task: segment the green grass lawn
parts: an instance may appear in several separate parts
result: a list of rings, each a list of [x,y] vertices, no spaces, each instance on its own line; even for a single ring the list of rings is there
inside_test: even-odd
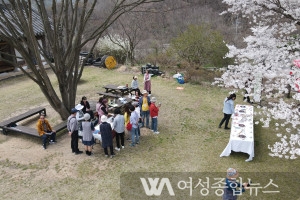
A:
[[[277,139],[273,127],[267,128],[262,128],[258,125],[254,125],[255,155],[253,162],[245,162],[249,155],[242,153],[233,153],[228,157],[218,157],[228,143],[230,132],[226,130],[218,128],[218,124],[223,116],[222,109],[222,103],[229,90],[207,85],[195,85],[187,84],[179,85],[174,79],[164,79],[160,77],[152,77],[152,93],[162,105],[159,114],[158,123],[159,135],[152,135],[149,130],[142,129],[141,144],[134,148],[130,148],[127,141],[125,150],[120,152],[112,159],[105,159],[101,147],[96,147],[94,157],[89,158],[84,155],[80,156],[75,160],[65,160],[61,159],[69,150],[69,138],[65,135],[61,135],[59,139],[66,142],[66,152],[56,152],[54,148],[52,154],[36,163],[26,164],[14,162],[2,155],[0,159],[1,181],[0,196],[10,199],[61,199],[120,199],[120,177],[123,172],[162,172],[215,173],[224,177],[227,167],[238,168],[242,177],[242,173],[252,173],[269,180],[271,175],[266,172],[292,174],[299,175],[300,159],[292,160],[269,157],[268,145],[272,145]],[[37,85],[25,77],[18,77],[0,82],[1,101],[0,112],[1,120],[35,107],[42,105],[52,110]],[[130,85],[133,74],[127,73],[120,73],[115,70],[108,70],[100,68],[86,67],[78,88],[76,102],[79,102],[83,95],[87,96],[89,100],[97,101],[99,97],[96,93],[103,90],[102,86],[106,84]],[[62,178],[44,179],[37,175],[43,168],[45,162],[52,163],[55,176]],[[48,118],[54,124],[60,120],[59,115],[52,111]],[[72,166],[73,171],[71,176],[62,175],[68,166]],[[236,104],[243,104],[241,95],[237,94]],[[238,199],[253,199],[248,193]],[[262,199],[277,199],[271,195],[266,195]],[[141,89],[142,83],[142,76],[138,75],[138,79]],[[286,183],[286,179],[276,183],[281,186]],[[15,139],[22,136],[15,134],[9,137]],[[38,140],[33,140],[32,145],[40,145]],[[0,145],[7,145],[6,140],[2,140]],[[178,85],[185,88],[182,90],[177,90]],[[41,150],[33,153],[44,154]],[[286,199],[298,199],[293,196]],[[54,85],[56,81],[52,75]],[[27,137],[23,140],[32,140]],[[294,181],[289,184],[296,185]],[[54,189],[56,194],[51,194]],[[183,196],[177,199],[185,199]],[[10,191],[11,186],[15,189]]]

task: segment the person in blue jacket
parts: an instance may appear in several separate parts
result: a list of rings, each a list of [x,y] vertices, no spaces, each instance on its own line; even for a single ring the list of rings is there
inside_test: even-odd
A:
[[[225,200],[237,200],[237,197],[241,195],[244,191],[245,193],[245,189],[249,189],[247,181],[246,183],[240,184],[240,183],[236,181],[236,179],[239,175],[237,170],[233,168],[228,168],[227,171],[227,176],[225,181],[226,183],[224,190],[223,197],[222,199]]]
[[[224,116],[219,125],[219,127],[220,129],[222,125],[225,121],[225,128],[223,129],[231,129],[228,126],[231,115],[234,113],[234,101],[236,98],[236,94],[232,93],[234,94],[232,94],[228,97],[225,98],[224,103],[223,110]]]

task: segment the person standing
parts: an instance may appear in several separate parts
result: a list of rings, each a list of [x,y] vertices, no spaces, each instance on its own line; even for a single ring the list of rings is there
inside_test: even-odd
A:
[[[122,145],[122,149],[124,149],[124,144],[125,126],[125,120],[123,115],[121,115],[121,111],[120,108],[116,108],[114,112],[115,116],[113,122],[114,131],[116,132],[116,146],[115,150],[120,151],[120,149]],[[121,146],[120,145],[120,139],[121,141]]]
[[[144,75],[144,90],[146,90],[149,94],[150,97],[151,93],[151,74],[149,74],[149,70],[146,70],[146,71]]]
[[[145,121],[145,117],[146,119],[146,127],[150,129],[149,124],[149,117],[150,113],[149,108],[151,102],[150,101],[150,97],[148,96],[148,92],[145,90],[142,91],[143,96],[139,98],[139,104],[141,112],[142,122],[142,127],[144,127],[145,123],[144,123]]]
[[[99,100],[96,105],[96,110],[98,114],[99,120],[99,125],[101,122],[101,117],[104,115],[106,115],[107,117],[108,113],[108,109],[107,104],[108,102],[106,98],[100,97]]]
[[[135,108],[132,104],[129,108],[129,109],[131,113],[130,118],[130,122],[132,125],[132,129],[130,130],[131,134],[131,145],[129,145],[133,147],[136,145],[134,144],[139,144],[139,140],[138,127],[138,122],[139,118],[138,114],[135,110]]]
[[[233,168],[229,168],[228,167],[227,174],[225,181],[226,185],[225,186],[223,195],[222,200],[237,200],[238,195],[241,195],[243,191],[244,193],[245,191],[245,189],[249,189],[248,184],[246,182],[241,185],[240,183],[236,181],[236,179],[238,176],[239,175],[237,170]],[[238,188],[242,188],[240,190],[236,189]]]
[[[133,102],[132,104],[135,108],[135,110],[137,113],[139,117],[138,124],[138,134],[140,137],[140,126],[142,123],[141,115],[140,114],[140,110],[139,103],[137,102]]]
[[[219,127],[220,129],[222,125],[225,121],[225,128],[223,129],[231,129],[228,126],[231,115],[234,113],[234,101],[236,98],[236,94],[232,93],[234,94],[232,94],[228,97],[225,98],[224,103],[223,110],[224,116],[219,125]]]
[[[249,84],[251,83],[251,79],[248,79],[245,83],[245,93],[243,99],[243,101],[247,101],[247,102],[252,104],[253,103],[250,99],[249,93],[250,94],[251,93],[251,89]]]
[[[71,114],[68,118],[67,126],[68,132],[68,133],[71,137],[71,145],[72,153],[75,153],[77,155],[83,153],[82,151],[79,151],[78,144],[78,122],[76,118],[76,114],[78,111],[77,109],[73,108],[71,110]]]
[[[82,142],[85,146],[85,149],[86,155],[91,156],[92,154],[92,146],[94,143],[93,132],[95,129],[93,123],[89,121],[90,119],[90,115],[89,113],[85,113],[84,116],[85,121],[82,122],[82,131],[83,135],[82,138]]]
[[[76,114],[76,118],[78,126],[78,135],[81,140],[82,137],[82,121],[84,121],[84,112],[82,111],[83,107],[81,104],[77,104],[75,107],[76,111],[77,110]]]
[[[150,111],[151,121],[151,129],[154,133],[155,134],[159,134],[158,129],[157,131],[158,119],[158,115],[160,104],[157,106],[156,105],[156,99],[157,98],[153,97],[151,99]]]
[[[56,142],[56,131],[52,129],[52,128],[50,124],[46,118],[45,120],[45,115],[41,113],[40,118],[37,123],[37,130],[42,140],[43,144],[43,149],[46,149],[46,146],[48,137],[50,137],[50,142],[48,143],[52,144]]]
[[[129,108],[130,104],[125,104],[124,107],[124,126],[126,127],[129,122],[130,122],[130,113],[131,115]],[[131,141],[130,136],[130,131],[127,130],[128,136],[127,140],[129,141],[130,139]]]
[[[107,121],[107,117],[106,115],[102,115],[101,118],[100,130],[102,141],[102,146],[104,150],[105,156],[106,157],[108,157],[108,148],[110,148],[110,151],[111,157],[112,159],[115,155],[113,149],[113,143],[112,130],[111,126]]]

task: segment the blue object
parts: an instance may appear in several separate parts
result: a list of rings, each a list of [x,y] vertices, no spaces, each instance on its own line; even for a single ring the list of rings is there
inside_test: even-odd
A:
[[[177,80],[179,84],[184,84],[184,78],[181,74],[181,76],[179,76],[178,75]]]

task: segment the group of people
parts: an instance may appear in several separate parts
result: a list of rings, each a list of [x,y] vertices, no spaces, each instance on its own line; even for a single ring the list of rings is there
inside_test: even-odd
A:
[[[131,92],[134,91],[136,97],[132,103],[127,103],[124,107],[125,111],[123,115],[120,108],[116,108],[112,114],[109,112],[111,108],[108,105],[108,98],[100,97],[96,105],[96,113],[93,112],[90,105],[85,96],[82,97],[81,102],[71,109],[71,113],[67,121],[67,127],[68,133],[71,137],[71,146],[72,152],[76,155],[81,154],[84,152],[79,150],[78,146],[79,138],[81,139],[85,147],[85,152],[88,156],[92,155],[92,148],[95,143],[95,139],[93,135],[95,131],[95,126],[99,124],[99,132],[101,135],[101,144],[104,150],[105,156],[108,157],[108,149],[110,149],[110,158],[115,156],[114,150],[120,151],[120,150],[125,148],[125,131],[130,123],[131,129],[127,131],[129,135],[128,140],[132,140],[130,146],[134,147],[135,145],[139,143],[141,128],[145,127],[151,129],[154,134],[159,134],[157,127],[158,125],[158,115],[160,104],[156,105],[156,98],[152,97],[150,100],[151,92],[151,76],[147,69],[144,78],[144,90],[140,91],[138,81],[138,77],[134,75],[131,85]],[[37,128],[43,142],[43,147],[45,150],[49,140],[49,144],[56,143],[56,132],[53,130],[45,116],[41,115],[37,124]],[[113,139],[115,136],[116,144],[114,149],[113,147]],[[108,122],[108,117],[110,120],[112,116],[113,121]],[[151,119],[151,125],[150,122],[150,117]]]
[[[131,141],[130,147],[133,147],[137,144],[139,144],[140,132],[140,128],[146,127],[152,130],[155,134],[159,134],[157,127],[158,123],[158,115],[160,104],[156,106],[156,97],[149,98],[147,90],[143,90],[141,93],[142,95],[139,100],[132,103],[126,104],[124,109],[125,111],[123,116],[120,108],[115,108],[113,115],[110,114],[106,98],[101,97],[97,103],[96,107],[96,111],[98,115],[97,124],[99,124],[99,132],[101,135],[101,144],[104,150],[105,156],[108,157],[108,148],[110,151],[110,156],[111,158],[115,156],[114,150],[120,151],[120,150],[125,148],[125,129],[127,129],[130,135]],[[94,144],[94,140],[93,135],[95,123],[90,121],[91,117],[90,113],[87,113],[88,109],[85,109],[86,113],[83,113],[83,109],[84,105],[79,104],[71,110],[71,114],[68,119],[67,128],[71,137],[71,148],[73,153],[78,154],[84,153],[78,149],[78,130],[82,131],[82,141],[85,146],[85,151],[89,157],[92,153],[92,147]],[[116,147],[113,149],[113,138],[116,137]],[[108,123],[108,117],[113,117],[112,123]],[[127,128],[128,124],[132,125],[130,129]],[[151,119],[151,128],[150,125],[150,117]]]
[[[99,133],[101,134],[102,142],[101,144],[104,150],[105,157],[109,157],[108,150],[109,148],[111,159],[115,156],[113,145],[113,138],[116,137],[116,145],[115,150],[119,151],[125,148],[125,129],[128,129],[128,131],[131,136],[131,142],[130,146],[133,147],[140,143],[140,128],[146,127],[152,130],[155,134],[159,134],[157,129],[158,121],[158,115],[160,104],[156,105],[156,98],[152,97],[150,100],[151,88],[150,76],[147,70],[144,78],[145,88],[141,93],[138,87],[137,76],[134,75],[131,86],[137,97],[134,102],[125,106],[125,111],[123,116],[120,108],[116,108],[114,112],[112,125],[108,122],[109,112],[108,102],[106,98],[101,97],[96,105],[96,112],[98,116],[96,120],[92,121],[95,116],[86,97],[83,95],[81,102],[73,108],[71,110],[71,114],[68,118],[67,125],[68,133],[71,137],[71,145],[72,153],[77,155],[83,153],[78,147],[78,131],[82,130],[82,143],[84,143],[86,155],[91,156],[92,154],[92,146],[96,143],[93,135],[95,125],[99,123]],[[225,186],[223,196],[223,200],[235,200],[245,189],[249,189],[249,183],[240,183],[236,181],[238,174],[237,170],[233,168],[229,168],[227,171],[227,175],[225,181]],[[50,140],[49,144],[52,144],[56,142],[56,132],[52,128],[45,116],[41,115],[37,125],[38,132],[42,139],[44,150],[46,148],[48,138]],[[224,116],[219,124],[220,129],[225,121],[225,129],[230,129],[228,126],[231,115],[234,113],[234,101],[237,95],[233,93],[224,99],[223,112]],[[128,128],[128,124],[130,124],[130,131]],[[151,119],[151,128],[150,125],[150,117]],[[236,188],[242,188],[239,190]]]

